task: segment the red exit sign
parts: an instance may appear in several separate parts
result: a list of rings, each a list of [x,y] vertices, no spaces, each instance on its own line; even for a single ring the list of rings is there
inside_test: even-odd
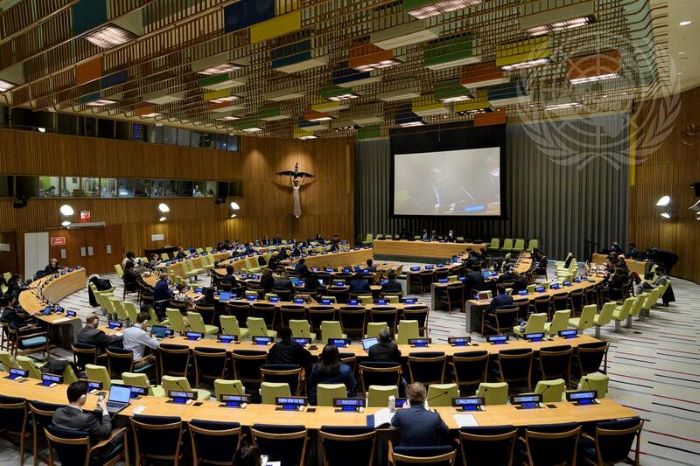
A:
[[[52,247],[59,246],[65,246],[66,244],[66,237],[61,236],[59,237],[50,237],[50,244]]]

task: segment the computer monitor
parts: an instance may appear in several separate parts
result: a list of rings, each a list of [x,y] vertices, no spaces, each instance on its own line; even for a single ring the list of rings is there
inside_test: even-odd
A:
[[[110,386],[109,397],[108,401],[114,402],[125,403],[129,403],[131,396],[131,387],[123,385],[118,385],[114,384]]]
[[[368,338],[362,339],[362,345],[364,350],[367,351],[374,345],[378,343],[378,338],[374,337],[370,337],[372,338]]]

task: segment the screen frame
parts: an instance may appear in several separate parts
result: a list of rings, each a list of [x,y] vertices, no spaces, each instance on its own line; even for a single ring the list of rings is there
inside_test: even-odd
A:
[[[432,218],[447,219],[453,218],[460,219],[508,220],[508,183],[507,156],[508,150],[506,125],[496,125],[484,127],[465,126],[461,124],[455,127],[429,126],[425,129],[409,131],[394,130],[390,132],[390,155],[389,218],[420,219]],[[500,148],[500,180],[501,210],[500,215],[446,215],[424,214],[396,214],[395,209],[395,191],[396,187],[395,170],[396,156],[408,154],[491,148]]]

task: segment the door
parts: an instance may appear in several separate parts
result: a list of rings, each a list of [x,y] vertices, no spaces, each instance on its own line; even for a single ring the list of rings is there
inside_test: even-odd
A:
[[[117,226],[98,227],[54,230],[50,232],[50,255],[59,259],[61,266],[73,266],[80,265],[84,267],[88,275],[95,274],[115,273],[114,264],[120,263],[123,255],[121,237],[121,227]]]
[[[14,231],[7,231],[3,232],[0,232],[0,274],[3,274],[7,272],[15,273],[19,273],[17,242],[17,233]]]

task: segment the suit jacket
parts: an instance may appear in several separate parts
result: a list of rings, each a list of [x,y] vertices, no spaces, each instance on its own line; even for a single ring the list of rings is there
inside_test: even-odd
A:
[[[398,410],[392,419],[392,426],[397,427],[400,432],[400,440],[399,445],[408,447],[419,446],[435,446],[440,444],[440,436],[445,436],[449,431],[447,426],[441,418],[439,414],[425,409],[423,405],[420,405]]]
[[[504,293],[502,294],[497,294],[492,300],[492,307],[495,309],[500,307],[513,305],[514,301],[510,295]]]
[[[385,342],[380,342],[375,344],[369,348],[368,353],[369,360],[372,361],[401,362],[401,353],[396,343],[392,341],[384,343]]]
[[[93,441],[108,438],[112,431],[112,427],[110,417],[108,416],[99,415],[100,419],[93,412],[86,412],[70,406],[62,406],[55,411],[52,417],[52,424],[57,427],[64,430],[84,432],[89,433]]]
[[[481,271],[469,271],[466,276],[466,284],[473,292],[481,289],[484,281],[482,276]]]
[[[313,358],[309,351],[299,344],[291,342],[279,341],[272,346],[267,356],[267,364],[296,364],[308,371]]]
[[[352,279],[349,284],[349,292],[356,293],[370,292],[370,286],[368,281],[364,279]]]
[[[100,349],[104,349],[121,341],[120,337],[107,336],[103,331],[90,326],[84,326],[79,332],[77,336],[77,343],[92,345]]]

